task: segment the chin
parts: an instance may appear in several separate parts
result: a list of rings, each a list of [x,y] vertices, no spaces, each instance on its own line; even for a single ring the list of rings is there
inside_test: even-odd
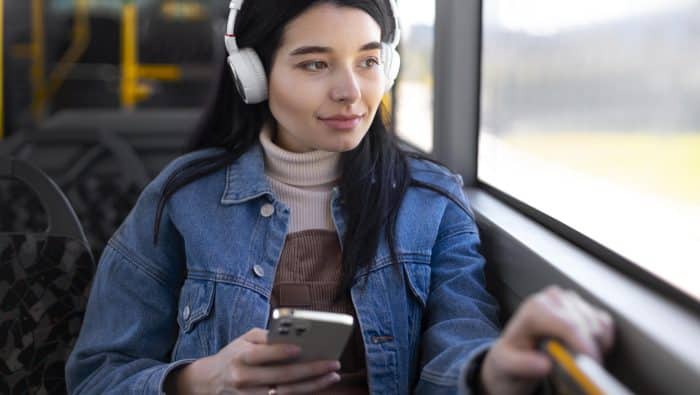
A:
[[[361,143],[363,135],[358,137],[352,136],[348,136],[329,143],[326,147],[320,148],[323,150],[333,152],[347,152],[355,149]]]

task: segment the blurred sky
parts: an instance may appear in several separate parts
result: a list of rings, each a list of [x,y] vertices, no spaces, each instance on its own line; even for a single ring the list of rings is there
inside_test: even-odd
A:
[[[546,0],[490,0],[486,6],[491,10],[495,10],[496,15],[490,15],[486,23],[496,23],[509,30],[523,31],[533,34],[553,34],[563,29],[595,23],[599,23],[662,11],[670,11],[685,8],[691,5],[700,5],[700,0],[598,0],[576,1]]]
[[[398,2],[401,25],[403,26],[406,34],[410,30],[410,26],[418,24],[433,25],[435,17],[435,0],[402,0]]]

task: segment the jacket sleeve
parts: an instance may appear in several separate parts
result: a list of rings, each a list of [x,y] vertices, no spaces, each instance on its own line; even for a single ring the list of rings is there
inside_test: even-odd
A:
[[[432,253],[430,291],[423,321],[421,372],[416,388],[416,394],[455,394],[458,389],[463,393],[470,393],[470,386],[466,381],[468,374],[473,371],[488,348],[499,334],[497,301],[485,290],[484,266],[486,262],[479,252],[480,240],[475,221],[459,184],[455,182],[450,194],[465,207],[460,206],[451,200],[447,203]]]
[[[102,254],[93,283],[81,332],[66,366],[66,377],[69,394],[160,394],[165,377],[172,369],[191,361],[178,361],[170,363],[170,354],[177,336],[176,314],[179,291],[182,281],[185,262],[181,238],[169,218],[167,206],[163,213],[158,244],[153,244],[153,226],[162,177],[158,178],[144,190],[135,207],[110,241]]]

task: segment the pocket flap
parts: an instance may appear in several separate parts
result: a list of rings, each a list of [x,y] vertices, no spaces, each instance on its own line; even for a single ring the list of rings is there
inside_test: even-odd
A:
[[[183,331],[187,332],[191,331],[198,322],[209,316],[213,305],[215,284],[213,281],[199,280],[193,280],[187,279],[183,285],[180,296],[178,318],[178,322]]]
[[[412,262],[410,263],[405,263],[402,265],[404,269],[410,290],[419,301],[422,307],[426,307],[427,299],[430,289],[430,276],[431,272],[429,264]]]

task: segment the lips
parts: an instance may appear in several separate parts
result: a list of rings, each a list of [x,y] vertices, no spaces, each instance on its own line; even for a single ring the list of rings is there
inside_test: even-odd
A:
[[[320,122],[321,121],[328,127],[335,130],[346,131],[355,129],[360,123],[364,117],[364,115],[344,115],[341,114],[328,117],[319,117]]]
[[[360,115],[333,115],[335,116],[327,117],[321,117],[322,120],[332,120],[343,121],[352,120],[357,118],[361,118],[364,116]]]

